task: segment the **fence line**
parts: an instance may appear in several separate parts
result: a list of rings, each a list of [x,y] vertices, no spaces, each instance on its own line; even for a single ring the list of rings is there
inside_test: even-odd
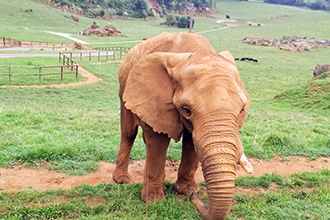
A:
[[[21,41],[20,41],[13,39],[2,37],[1,44],[0,42],[0,47],[8,47],[17,46],[21,46]]]
[[[123,57],[127,54],[130,49],[131,48],[125,47],[118,47],[114,46],[112,47],[100,47],[94,48],[95,50],[102,51],[112,51],[114,52],[113,59],[114,60],[116,59],[117,53],[118,51],[119,55],[119,60],[123,59]]]
[[[0,71],[2,67],[6,69],[5,73],[0,72],[0,76],[7,76],[11,84],[13,75],[18,76],[38,76],[40,83],[41,81],[41,77],[44,76],[56,75],[60,75],[62,81],[65,74],[75,74],[77,80],[78,78],[79,68],[79,64],[72,58],[79,58],[81,62],[84,57],[88,57],[88,60],[91,61],[92,57],[97,57],[98,61],[100,61],[101,57],[105,57],[107,61],[111,56],[113,61],[117,58],[122,59],[126,55],[130,48],[122,47],[104,47],[102,48],[97,48],[98,51],[88,52],[59,52],[59,61],[63,65],[55,66],[41,66],[37,67],[19,66],[0,66]],[[31,68],[38,69],[38,73],[16,74],[12,73],[14,68],[20,69],[24,69]],[[52,68],[59,68],[59,72],[52,72],[44,73],[44,69],[49,69]],[[7,43],[12,43],[14,42],[7,38],[4,42],[4,46]],[[71,71],[64,71],[69,68]],[[16,40],[13,41],[17,43]]]
[[[77,63],[72,65],[68,65],[48,66],[31,67],[27,66],[0,66],[0,69],[5,69],[6,73],[0,73],[0,76],[3,76],[8,77],[10,84],[12,81],[12,77],[15,76],[37,76],[39,80],[40,83],[41,81],[41,77],[46,76],[56,75],[60,75],[60,79],[63,80],[65,74],[75,74],[76,79],[78,79],[78,75],[79,71]],[[22,74],[24,73],[19,73],[15,74],[13,69],[38,69],[36,73],[28,73]],[[57,69],[52,72],[45,72],[46,69]],[[67,69],[71,69],[68,72]]]
[[[82,61],[84,57],[86,58],[87,56],[88,61],[91,61],[93,57],[97,57],[97,59],[99,62],[103,56],[107,62],[109,60],[112,58],[112,60],[123,59],[125,55],[126,55],[130,48],[122,47],[103,47],[101,48],[96,48],[94,49],[98,51],[82,52],[60,52],[59,55],[59,62],[62,62],[64,66],[65,63],[68,64],[69,60],[73,60],[75,58],[79,59],[79,61]]]
[[[67,49],[70,48],[74,48],[74,44],[66,43],[47,42],[38,42],[22,41],[14,39],[3,37],[2,36],[2,40],[0,42],[0,47],[26,47],[35,48],[33,47],[40,48],[63,48]]]

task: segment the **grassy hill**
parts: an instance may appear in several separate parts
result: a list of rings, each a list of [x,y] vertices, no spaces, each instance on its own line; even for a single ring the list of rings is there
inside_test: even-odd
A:
[[[195,21],[193,32],[205,36],[212,44],[217,51],[229,50],[235,58],[252,57],[259,62],[237,61],[237,65],[245,85],[251,97],[252,103],[247,121],[240,132],[246,154],[250,157],[270,160],[276,156],[281,157],[283,161],[290,160],[290,156],[304,156],[312,159],[324,156],[329,158],[330,154],[329,79],[328,75],[312,78],[316,63],[329,64],[329,48],[312,49],[307,52],[289,52],[273,47],[265,47],[245,44],[241,41],[246,37],[270,39],[278,39],[284,36],[314,37],[318,39],[330,39],[330,13],[285,6],[265,4],[260,1],[228,1],[217,2],[219,13],[213,17],[194,17]],[[120,140],[118,84],[117,73],[120,63],[100,62],[82,62],[83,67],[104,80],[96,84],[78,87],[56,88],[0,88],[0,166],[4,167],[19,164],[37,167],[41,165],[73,175],[78,175],[94,171],[99,161],[114,162]],[[159,26],[163,19],[143,20],[127,20],[119,19],[106,21],[79,17],[79,22],[72,21],[71,14],[50,7],[42,1],[24,0],[0,0],[1,26],[1,36],[30,41],[73,42],[66,38],[45,33],[45,31],[64,32],[89,43],[90,46],[113,45],[133,46],[142,39],[154,36],[164,31],[176,32],[189,30]],[[144,219],[145,205],[139,200],[140,184],[118,186],[105,184],[96,187],[84,186],[68,191],[0,193],[0,219],[57,219],[69,217],[83,219]],[[288,186],[279,192],[273,192],[271,188],[258,190],[258,195],[241,194],[236,196],[229,219],[300,219],[305,218],[328,219],[327,211],[319,212],[329,208],[329,172],[299,175],[285,182]],[[178,197],[174,192],[172,184],[167,183],[169,200],[150,205],[147,214],[150,219],[197,219],[198,215],[192,207],[187,198]],[[101,26],[112,23],[128,37],[110,37],[82,36],[77,33],[90,26],[94,21]],[[140,133],[131,154],[132,161],[145,158],[145,148]],[[179,160],[181,156],[180,144],[171,143],[167,156],[170,160]],[[0,59],[0,65],[12,63],[39,63],[48,59],[23,60],[22,59]],[[240,21],[238,26],[222,29],[227,25],[216,21],[226,20],[225,14],[231,14],[231,21]],[[261,182],[281,182],[283,178],[276,175],[268,175],[257,180]],[[85,200],[97,198],[100,202],[94,207],[85,204]],[[313,182],[304,186],[304,179]],[[23,11],[32,8],[33,14]],[[58,201],[62,199],[60,203],[47,201]],[[247,25],[253,23],[261,25]]]

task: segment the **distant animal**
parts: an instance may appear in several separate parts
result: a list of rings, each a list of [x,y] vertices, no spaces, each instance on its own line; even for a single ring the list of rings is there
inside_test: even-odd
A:
[[[235,58],[235,60],[243,61],[247,61],[258,62],[258,60],[253,58],[244,57],[242,58]]]
[[[328,64],[325,65],[317,64],[314,69],[313,76],[315,77],[325,72],[330,72],[330,65]]]
[[[226,14],[226,18],[229,19],[230,19],[230,15],[228,14]]]

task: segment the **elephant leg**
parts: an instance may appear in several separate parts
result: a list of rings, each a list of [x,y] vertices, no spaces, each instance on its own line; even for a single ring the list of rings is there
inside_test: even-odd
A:
[[[113,180],[117,183],[121,184],[130,182],[130,178],[128,174],[128,169],[131,150],[136,136],[137,134],[137,125],[135,125],[134,117],[133,113],[126,109],[125,107],[121,106],[121,133],[120,148],[117,156],[115,169],[113,173]]]
[[[164,195],[165,188],[164,184],[165,178],[165,169],[166,153],[170,140],[167,135],[162,133],[158,133],[154,132],[150,126],[145,125],[143,131],[143,135],[144,141],[146,145],[146,162],[144,172],[144,181],[143,188],[141,194],[141,199],[145,202],[153,202],[157,200],[165,200],[165,193]]]
[[[181,162],[179,168],[178,174],[178,178],[175,184],[175,188],[177,192],[184,194],[188,194],[192,191],[197,191],[199,190],[194,178],[195,173],[198,167],[198,160],[197,155],[194,149],[194,146],[191,133],[186,130],[184,130],[182,145],[182,155]]]

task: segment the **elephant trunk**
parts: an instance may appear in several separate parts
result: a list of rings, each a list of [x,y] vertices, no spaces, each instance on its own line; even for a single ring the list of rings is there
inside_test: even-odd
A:
[[[195,192],[190,199],[205,220],[218,220],[225,219],[230,209],[235,188],[236,168],[238,154],[237,149],[237,145],[238,131],[236,123],[232,120],[225,120],[223,119],[219,121],[212,121],[208,123],[204,123],[204,128],[201,127],[199,132],[195,127],[196,134],[200,137],[194,137],[196,151],[201,164],[206,185],[209,200],[209,204],[207,205],[200,201]]]

